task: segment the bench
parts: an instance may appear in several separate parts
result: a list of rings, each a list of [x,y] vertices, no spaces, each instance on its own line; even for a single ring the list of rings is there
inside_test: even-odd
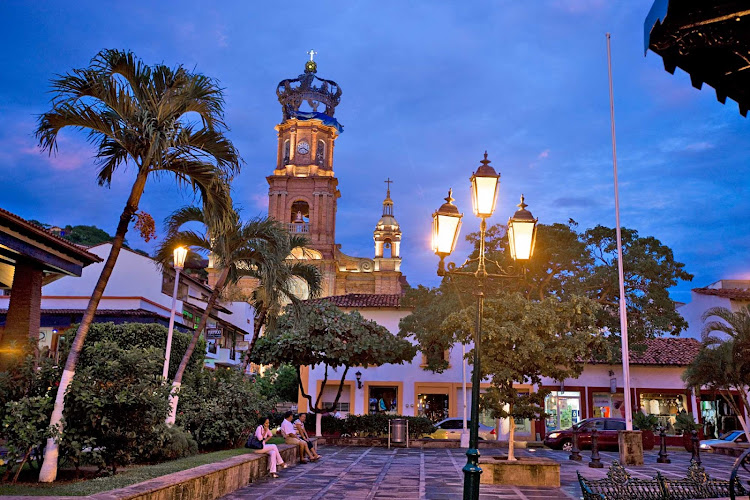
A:
[[[628,500],[633,499],[656,500],[681,500],[730,497],[730,481],[711,478],[699,464],[692,460],[686,476],[682,479],[673,479],[664,477],[659,471],[653,479],[643,479],[633,478],[618,461],[614,461],[610,467],[605,479],[592,480],[584,478],[581,474],[577,472],[584,500]],[[734,493],[738,495],[747,495],[748,491],[735,478]]]

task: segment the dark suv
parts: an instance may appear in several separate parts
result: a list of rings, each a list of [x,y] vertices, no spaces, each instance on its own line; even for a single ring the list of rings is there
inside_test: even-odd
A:
[[[581,421],[569,429],[552,431],[545,436],[544,443],[547,447],[568,451],[572,450],[573,428],[581,429],[578,435],[579,448],[583,449],[591,447],[591,430],[596,428],[598,432],[598,443],[600,449],[618,449],[618,431],[626,429],[625,419],[620,418],[589,418]],[[652,450],[656,441],[652,431],[642,431],[643,450]]]

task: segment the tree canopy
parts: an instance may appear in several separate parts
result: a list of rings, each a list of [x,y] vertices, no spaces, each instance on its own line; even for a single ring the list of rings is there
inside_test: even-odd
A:
[[[326,300],[316,303],[304,302],[297,308],[288,306],[274,327],[270,328],[258,339],[256,347],[250,355],[250,361],[259,364],[278,366],[287,363],[297,367],[297,381],[302,394],[309,402],[310,411],[317,413],[334,410],[339,400],[348,371],[353,366],[379,366],[385,364],[400,364],[412,360],[416,354],[416,349],[408,340],[392,334],[387,329],[373,321],[365,319],[356,311],[345,313]],[[319,392],[313,402],[313,395],[307,394],[307,388],[301,384],[300,366],[314,367],[318,365],[325,366],[325,374]],[[329,368],[341,372],[336,399],[330,406],[321,407],[320,402],[328,380]]]
[[[610,358],[619,357],[619,286],[616,253],[615,229],[600,226],[579,233],[574,220],[566,224],[539,225],[534,255],[525,265],[526,271],[522,277],[487,281],[484,292],[488,298],[498,297],[504,292],[518,292],[528,300],[542,301],[550,296],[562,301],[578,297],[585,297],[598,303],[597,326],[610,334]],[[637,231],[623,228],[622,232],[629,333],[635,351],[643,340],[666,334],[678,335],[687,325],[666,291],[681,280],[689,281],[693,277],[684,270],[684,264],[676,261],[671,249],[652,237],[640,237]],[[416,307],[413,314],[401,320],[399,333],[415,337],[425,355],[428,369],[439,371],[448,367],[441,354],[457,340],[454,333],[438,328],[451,311],[473,304],[474,277],[447,277],[434,289],[420,287],[407,291],[403,303]],[[487,257],[504,267],[518,266],[511,259],[504,225],[493,225],[487,231]],[[470,257],[477,257],[479,233],[471,233],[466,237],[475,247]]]

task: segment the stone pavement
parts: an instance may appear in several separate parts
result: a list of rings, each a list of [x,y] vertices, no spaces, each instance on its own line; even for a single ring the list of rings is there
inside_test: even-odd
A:
[[[463,476],[461,469],[466,461],[465,451],[460,449],[377,448],[320,446],[321,461],[278,471],[281,477],[277,479],[268,477],[224,497],[225,500],[281,500],[286,499],[303,500],[348,499],[454,500],[462,498]],[[561,463],[561,488],[537,488],[491,485],[481,485],[480,498],[484,500],[506,499],[541,500],[582,498],[576,475],[577,469],[587,477],[596,478],[605,477],[608,465],[619,456],[614,452],[601,452],[604,469],[591,469],[587,465],[590,452],[583,452],[584,462],[578,463],[567,460],[568,453],[549,450],[517,450],[519,456],[541,456],[554,459]],[[659,470],[668,477],[684,477],[691,455],[683,451],[670,453],[671,464],[656,464],[657,451],[646,452],[645,466],[627,468],[634,477],[651,477]],[[707,473],[716,478],[728,479],[734,458],[704,453],[702,460]],[[483,455],[502,454],[504,450],[487,449],[481,451]]]

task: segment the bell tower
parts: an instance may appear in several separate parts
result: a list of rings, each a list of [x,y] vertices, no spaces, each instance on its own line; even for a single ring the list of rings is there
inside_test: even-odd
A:
[[[400,271],[401,259],[400,254],[401,232],[400,225],[396,220],[393,213],[393,202],[390,196],[390,185],[393,181],[389,179],[385,181],[388,186],[386,197],[383,203],[383,213],[375,228],[374,234],[375,252],[374,264],[375,271]]]
[[[334,117],[335,109],[339,103],[342,92],[337,83],[317,77],[317,64],[313,59],[315,52],[310,50],[310,60],[305,63],[304,73],[293,79],[282,80],[277,87],[277,96],[282,108],[282,122],[275,127],[278,134],[277,161],[273,174],[267,177],[269,185],[269,216],[285,224],[290,232],[306,236],[310,241],[309,248],[318,251],[322,260],[333,261],[336,252],[335,227],[337,200],[340,196],[333,168],[333,157],[335,141],[344,129]]]

